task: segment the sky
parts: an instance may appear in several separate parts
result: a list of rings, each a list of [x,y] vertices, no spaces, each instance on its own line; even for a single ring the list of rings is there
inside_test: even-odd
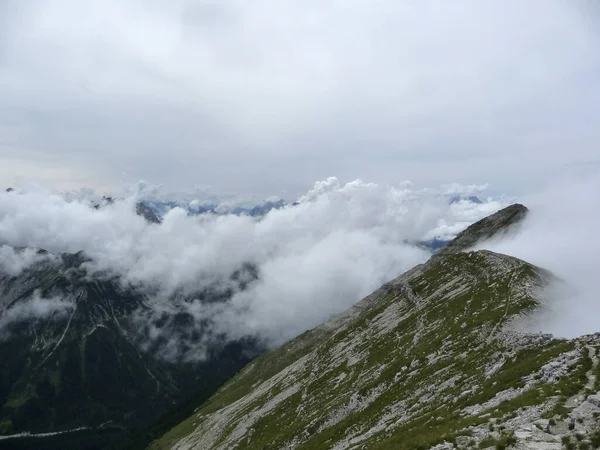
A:
[[[103,0],[3,0],[0,6],[0,184],[10,186],[35,181],[56,189],[74,189],[84,186],[107,192],[142,178],[175,190],[209,186],[217,192],[293,198],[309,190],[315,181],[334,176],[346,182],[359,178],[382,185],[410,180],[422,187],[451,183],[489,183],[496,191],[517,194],[532,192],[566,172],[599,167],[600,128],[594,119],[600,116],[600,8],[594,0],[456,0],[301,1]]]

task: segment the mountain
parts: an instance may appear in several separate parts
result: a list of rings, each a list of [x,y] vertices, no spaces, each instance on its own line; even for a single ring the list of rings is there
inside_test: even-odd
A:
[[[137,202],[135,205],[135,210],[137,215],[144,218],[148,223],[156,224],[160,224],[161,220],[153,208],[153,207],[144,202]],[[92,205],[95,209],[99,209],[105,206],[114,204],[115,200],[111,197],[103,196],[101,203],[97,203]]]
[[[150,449],[396,449],[505,448],[511,446],[536,449],[587,448],[600,446],[600,394],[600,375],[597,355],[600,348],[600,334],[571,340],[520,331],[523,321],[545,306],[539,292],[551,283],[559,281],[550,272],[513,257],[486,251],[469,251],[470,247],[516,226],[528,212],[522,205],[513,205],[469,227],[427,262],[389,282],[344,313],[254,360],[205,403],[198,403],[196,411],[150,445]]]
[[[186,209],[188,215],[214,214],[223,215],[231,214],[236,215],[244,215],[257,218],[263,217],[272,210],[277,209],[281,209],[288,204],[283,200],[278,200],[267,200],[262,203],[252,206],[239,206],[229,207],[215,203],[204,204],[200,205],[193,205],[180,204],[176,202],[165,202],[144,200],[138,203],[138,205],[152,212],[158,218],[162,217],[175,207]]]
[[[247,214],[253,217],[261,217],[266,215],[272,210],[276,209],[280,209],[286,206],[286,202],[281,199],[273,201],[266,201],[262,204],[256,206],[249,210]]]
[[[154,211],[154,210],[141,201],[136,204],[136,214],[144,218],[147,222],[155,224],[160,224],[161,220]]]
[[[452,204],[462,202],[468,202],[476,204],[483,204],[483,203],[478,197],[473,195],[469,196],[456,195],[452,197],[451,196],[450,203]]]
[[[513,204],[475,223],[460,233],[437,253],[436,257],[466,250],[494,237],[499,237],[515,230],[522,222],[528,213],[528,209],[524,206],[520,204]]]
[[[519,204],[514,204],[499,211],[481,220],[466,230],[460,233],[452,240],[443,240],[436,238],[426,241],[421,241],[416,244],[432,253],[437,253],[443,251],[441,254],[461,251],[475,246],[479,243],[498,235],[500,236],[515,230],[528,213],[527,208]]]
[[[161,219],[155,210],[155,208],[159,209],[156,205],[148,204],[144,201],[135,203],[135,208],[136,214],[145,219],[148,223],[159,224],[161,223]],[[95,209],[100,209],[115,203],[115,198],[108,196],[103,196],[99,202],[95,201],[91,201],[90,206]],[[14,188],[7,188],[6,191],[8,193],[15,192]],[[171,205],[169,209],[176,206],[177,205]],[[163,205],[165,209],[168,205]],[[167,211],[163,211],[164,214]]]
[[[254,342],[245,341],[214,345],[207,350],[209,359],[197,361],[163,357],[170,349],[170,337],[186,336],[185,345],[198,345],[202,338],[191,315],[175,306],[188,299],[172,298],[174,313],[159,313],[153,309],[152,296],[139,289],[128,287],[119,279],[108,275],[90,275],[85,267],[89,261],[83,253],[54,255],[39,251],[45,258],[18,275],[0,273],[0,408],[0,448],[41,448],[40,439],[24,439],[17,435],[24,433],[64,433],[44,439],[42,448],[121,448],[140,430],[146,430],[166,412],[192,398],[201,401],[248,362],[260,350]],[[205,291],[191,296],[209,302],[222,301],[228,293]],[[162,333],[162,338],[150,339],[150,332]]]

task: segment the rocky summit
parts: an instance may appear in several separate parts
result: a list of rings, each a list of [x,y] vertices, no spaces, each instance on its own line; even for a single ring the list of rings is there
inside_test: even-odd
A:
[[[541,290],[555,280],[554,275],[517,258],[488,251],[468,251],[471,247],[512,228],[526,216],[527,208],[515,204],[469,227],[432,259],[389,282],[344,313],[254,360],[205,402],[198,405],[193,414],[151,444],[150,449],[424,449],[477,448],[586,449],[600,446],[600,384],[598,360],[600,334],[566,341],[546,334],[523,333],[519,323],[544,306]]]
[[[476,245],[492,238],[501,236],[513,231],[516,231],[528,213],[528,209],[524,206],[520,204],[513,204],[475,223],[459,234],[435,255],[439,256],[462,251],[475,247]]]

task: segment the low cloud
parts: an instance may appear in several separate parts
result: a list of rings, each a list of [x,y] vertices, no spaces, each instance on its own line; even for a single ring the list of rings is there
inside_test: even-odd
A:
[[[543,316],[538,317],[534,323],[535,331],[550,332],[558,336],[571,337],[600,331],[600,327],[597,319],[600,314],[600,297],[598,293],[598,283],[600,279],[600,231],[598,227],[600,223],[600,174],[596,173],[582,178],[561,179],[543,193],[523,199],[531,211],[518,234],[509,237],[498,242],[488,243],[485,248],[518,257],[524,260],[551,271],[563,281],[554,284],[544,292],[548,308]]]
[[[170,197],[147,183],[140,183],[130,196],[96,210],[89,205],[99,197],[88,189],[62,196],[33,186],[10,193],[0,192],[0,271],[14,277],[42,258],[50,257],[30,248],[45,249],[54,254],[84,251],[91,260],[85,265],[91,276],[117,275],[125,286],[132,286],[149,295],[151,308],[134,316],[149,349],[169,359],[196,360],[206,358],[212,344],[253,337],[272,347],[338,314],[381,285],[429,257],[429,252],[417,243],[433,239],[449,239],[475,221],[514,202],[514,198],[485,196],[486,186],[447,185],[439,189],[416,189],[409,181],[392,187],[356,180],[345,184],[332,177],[316,183],[297,203],[271,212],[259,219],[246,216],[205,214],[191,217],[183,208],[174,208],[166,213],[161,224],[149,224],[135,213],[136,200],[159,201]],[[532,210],[518,233],[483,245],[491,250],[515,256],[554,272],[562,281],[544,292],[551,313],[535,323],[536,330],[569,337],[598,331],[596,317],[600,310],[596,282],[600,278],[598,226],[600,215],[600,176],[587,176],[560,180],[544,192],[520,200]],[[2,313],[2,323],[12,323],[19,318],[52,316],[73,306],[62,301],[37,297]],[[213,193],[201,189],[181,196],[186,204],[217,200]],[[468,196],[477,194],[482,204],[466,199],[450,202],[454,195]],[[228,196],[223,202],[234,205],[237,199]],[[206,298],[219,298],[219,302],[206,302]],[[185,321],[185,327],[177,327],[178,321]]]
[[[0,245],[0,273],[6,274],[13,277],[19,276],[22,272],[37,263],[54,258],[54,256],[45,252],[30,248],[16,249],[12,247],[4,245]]]
[[[43,298],[37,290],[31,298],[17,303],[0,311],[0,339],[7,339],[11,334],[10,327],[15,324],[38,319],[43,319],[58,320],[64,318],[66,314],[75,308],[75,303],[71,301],[56,297],[48,298]]]
[[[409,182],[395,186],[379,185],[358,180],[343,184],[337,178],[327,178],[301,197],[296,205],[272,211],[259,220],[248,216],[214,215],[189,216],[184,209],[175,208],[166,213],[161,224],[150,224],[135,214],[136,195],[96,210],[90,206],[89,192],[83,190],[77,195],[64,196],[33,188],[16,193],[0,193],[0,245],[42,248],[56,254],[84,251],[91,261],[86,264],[89,274],[117,274],[123,283],[150,293],[156,315],[141,318],[149,324],[158,315],[184,313],[194,318],[192,329],[206,336],[228,340],[255,336],[274,346],[344,310],[385,282],[427,259],[430,253],[416,243],[433,238],[445,239],[462,230],[470,223],[506,206],[508,199],[486,199],[482,205],[466,201],[451,204],[446,189],[417,190]],[[226,293],[227,302],[208,304],[200,298],[193,301],[198,292]],[[244,267],[252,267],[256,275],[241,288],[239,276],[247,276]],[[148,336],[160,336],[161,331],[148,326]],[[8,253],[4,266],[12,264],[13,255]],[[149,189],[144,189],[145,199],[150,199]],[[195,351],[202,353],[202,345],[198,344]]]

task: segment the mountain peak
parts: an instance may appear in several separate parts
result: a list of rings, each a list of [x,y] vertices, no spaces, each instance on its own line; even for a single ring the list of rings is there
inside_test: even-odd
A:
[[[460,233],[450,242],[439,251],[434,257],[438,257],[467,250],[484,241],[496,236],[501,235],[506,233],[525,218],[529,210],[523,205],[518,203],[509,206],[471,225],[466,229]]]
[[[473,195],[467,196],[455,195],[450,199],[450,203],[453,204],[461,202],[468,202],[478,204],[483,204],[483,203],[478,197]]]
[[[156,214],[149,206],[142,202],[138,202],[136,205],[136,214],[142,217],[149,223],[156,224],[160,224],[161,222],[160,218]]]

